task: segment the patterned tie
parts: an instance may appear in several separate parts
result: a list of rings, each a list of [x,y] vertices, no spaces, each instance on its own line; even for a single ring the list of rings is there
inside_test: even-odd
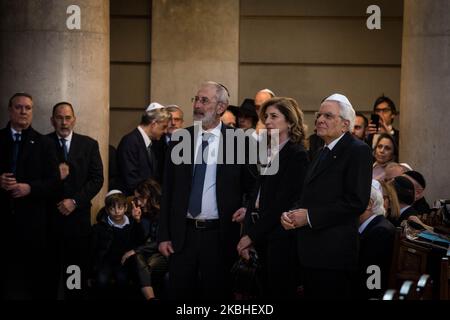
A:
[[[194,172],[192,182],[192,186],[190,195],[189,206],[188,211],[194,218],[201,213],[202,199],[204,183],[207,165],[207,159],[208,151],[205,152],[208,146],[208,137],[204,134],[202,137],[202,147],[201,152],[198,152],[195,163]],[[206,159],[202,156],[205,155]]]
[[[16,174],[17,168],[17,164],[19,149],[21,138],[21,133],[15,133],[14,136],[13,150],[12,159],[11,171],[15,176]]]
[[[60,140],[63,151],[65,161],[67,161],[68,157],[67,143],[66,145],[67,140],[65,138],[61,138]]]

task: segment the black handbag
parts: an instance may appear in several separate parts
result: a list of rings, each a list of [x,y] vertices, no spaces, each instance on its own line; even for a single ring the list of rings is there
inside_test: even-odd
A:
[[[250,249],[250,258],[248,261],[242,258],[235,262],[231,270],[232,286],[234,298],[237,300],[248,300],[260,298],[262,295],[261,268],[256,251]]]

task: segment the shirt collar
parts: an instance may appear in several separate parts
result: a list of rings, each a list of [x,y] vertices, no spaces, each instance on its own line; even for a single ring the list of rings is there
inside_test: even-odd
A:
[[[409,205],[401,209],[400,210],[400,217],[402,215],[404,211],[406,211],[409,207],[410,209],[411,205]]]
[[[324,146],[324,148],[326,147],[331,151],[342,138],[345,134],[345,131],[343,134],[334,140],[329,144]]]
[[[13,140],[16,133],[17,134],[18,132],[18,134],[22,134],[22,132],[21,131],[17,131],[11,127],[10,128],[12,134]]]
[[[151,139],[148,136],[145,132],[141,127],[142,126],[138,126],[137,128],[141,134],[144,140],[145,146],[148,148],[152,143]]]
[[[213,128],[208,130],[204,130],[202,127],[200,131],[201,134],[206,133],[207,133],[216,137],[220,137],[222,125],[222,124],[221,120],[217,126]]]
[[[123,224],[118,224],[111,220],[112,219],[108,216],[107,220],[109,225],[120,229],[124,228],[126,225],[130,224],[128,216],[125,215],[124,217],[124,221],[125,220]]]
[[[358,230],[359,234],[362,234],[363,233],[365,229],[370,223],[377,215],[378,214],[374,214],[367,219],[360,225]]]
[[[64,138],[62,137],[57,134],[58,140],[60,141],[61,139],[65,139],[67,143],[68,141],[70,145],[73,136],[73,132],[72,130],[68,136]]]

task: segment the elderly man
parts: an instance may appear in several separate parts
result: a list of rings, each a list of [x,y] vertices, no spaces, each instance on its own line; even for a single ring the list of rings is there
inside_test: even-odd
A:
[[[256,94],[254,99],[254,103],[256,108],[256,112],[258,113],[258,118],[259,116],[259,111],[263,103],[268,100],[274,97],[275,97],[275,93],[271,90],[266,88],[265,89],[259,90]],[[256,125],[256,130],[258,133],[260,129],[264,129],[265,127],[264,123],[260,120],[259,119]]]
[[[333,94],[323,101],[316,116],[316,125],[317,135],[324,140],[325,145],[313,161],[307,172],[301,198],[298,209],[282,214],[281,222],[285,229],[301,228],[298,231],[298,251],[300,262],[304,271],[304,279],[305,297],[312,299],[348,299],[352,297],[352,274],[358,269],[358,217],[367,207],[369,200],[372,176],[372,161],[371,150],[367,144],[354,138],[351,133],[355,119],[355,112],[347,98],[340,94]]]
[[[381,298],[381,294],[387,289],[389,271],[391,262],[391,258],[395,233],[395,227],[384,217],[385,211],[383,204],[383,196],[378,181],[374,180],[372,184],[369,204],[367,208],[359,218],[360,250],[359,264],[360,268],[360,293],[359,298],[363,299],[376,298]],[[367,279],[372,274],[367,272],[368,267],[373,265],[378,266],[381,272],[381,286],[378,288],[369,289],[367,285]]]
[[[229,298],[229,273],[233,260],[237,258],[235,248],[239,238],[239,224],[232,221],[233,214],[242,207],[245,194],[249,191],[254,182],[246,165],[237,164],[236,159],[231,163],[224,157],[224,163],[220,163],[218,154],[227,155],[228,138],[224,131],[231,128],[223,125],[220,120],[220,116],[228,106],[229,96],[225,87],[215,82],[209,81],[202,84],[193,101],[193,121],[201,121],[201,127],[196,130],[192,127],[187,128],[182,139],[188,139],[187,145],[191,150],[183,150],[191,155],[188,163],[174,164],[180,142],[186,145],[184,140],[172,145],[170,149],[171,161],[167,161],[168,166],[165,171],[158,240],[160,253],[169,258],[169,296],[173,299],[194,299],[198,292],[203,299]]]
[[[0,130],[0,205],[2,216],[1,248],[2,256],[2,298],[7,299],[25,299],[42,298],[45,292],[46,249],[47,202],[56,189],[58,181],[58,173],[56,155],[56,151],[49,139],[36,131],[31,126],[33,115],[33,100],[30,94],[24,93],[16,93],[10,98],[8,106],[9,116],[9,122],[6,128]]]
[[[183,127],[184,119],[184,114],[182,110],[179,106],[175,105],[167,105],[166,110],[170,112],[171,116],[167,130],[167,134],[165,135],[165,139],[167,143],[170,142],[170,138],[174,131]]]
[[[168,124],[171,118],[171,114],[161,105],[157,103],[152,103],[146,110],[138,127],[123,137],[120,142],[118,147],[117,154],[118,165],[120,173],[122,188],[126,195],[132,195],[138,183],[152,177],[160,183],[162,178],[160,169],[161,163],[158,163],[160,148],[154,141],[160,140],[163,135],[167,132]]]
[[[68,290],[66,286],[66,278],[60,278],[65,289],[63,298],[70,299],[83,299],[87,283],[84,277],[88,269],[87,252],[89,252],[89,236],[91,228],[90,219],[91,201],[100,190],[104,182],[102,161],[97,141],[87,136],[78,134],[73,131],[76,123],[76,119],[73,107],[69,102],[59,102],[53,108],[51,122],[55,131],[47,135],[54,143],[55,147],[58,151],[58,159],[62,184],[60,190],[55,196],[55,204],[56,212],[52,216],[54,241],[56,257],[56,275],[66,275],[67,266],[76,265],[80,267],[82,272],[82,285],[80,290]]]

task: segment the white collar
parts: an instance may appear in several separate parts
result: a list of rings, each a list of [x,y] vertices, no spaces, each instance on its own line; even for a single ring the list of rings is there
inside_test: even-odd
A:
[[[374,214],[372,215],[361,224],[358,229],[359,234],[362,234],[363,233],[365,229],[370,223],[377,215],[378,214]]]
[[[346,132],[343,133],[343,134],[334,140],[329,144],[324,146],[324,148],[326,147],[331,151],[342,138],[345,134]]]
[[[152,143],[151,139],[149,137],[146,133],[141,127],[142,126],[138,126],[137,128],[140,132],[144,140],[145,146],[148,148]]]
[[[107,220],[109,225],[120,229],[124,228],[126,225],[130,224],[128,216],[124,215],[124,220],[125,220],[123,224],[118,224],[111,220],[111,219],[108,214],[108,216]]]
[[[213,128],[208,130],[204,130],[202,126],[202,129],[201,127],[200,134],[207,133],[216,137],[220,137],[222,125],[222,124],[221,120],[217,126]]]
[[[71,132],[68,136],[64,138],[60,136],[56,133],[57,137],[58,137],[58,141],[61,141],[61,139],[65,139],[67,143],[68,142],[70,143],[72,139],[73,135],[73,131],[71,131]]]

